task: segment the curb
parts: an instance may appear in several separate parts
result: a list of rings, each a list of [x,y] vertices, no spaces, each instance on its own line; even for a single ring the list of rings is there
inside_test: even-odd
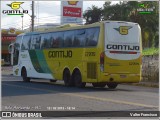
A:
[[[127,85],[140,86],[148,87],[159,88],[159,83],[152,83],[148,82],[150,83],[146,82],[141,82],[143,83],[132,83],[130,84],[126,83]]]

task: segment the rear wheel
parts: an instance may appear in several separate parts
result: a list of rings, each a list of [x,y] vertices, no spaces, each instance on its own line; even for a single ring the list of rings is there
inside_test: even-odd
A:
[[[71,81],[71,76],[69,71],[70,70],[66,69],[63,74],[63,78],[65,86],[73,86],[74,84],[72,80]]]
[[[24,82],[30,82],[30,78],[28,77],[27,76],[27,72],[25,68],[23,68],[22,71],[22,77]]]
[[[107,83],[92,83],[93,87],[99,87],[104,88],[105,87]]]
[[[116,83],[107,83],[108,88],[113,89],[115,89],[116,88],[118,84]]]
[[[73,79],[76,87],[81,87],[79,88],[85,87],[86,83],[82,82],[82,79],[81,74],[77,69],[73,75]]]

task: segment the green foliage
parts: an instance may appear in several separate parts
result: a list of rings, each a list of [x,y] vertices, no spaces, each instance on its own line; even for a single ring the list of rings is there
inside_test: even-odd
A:
[[[159,48],[155,48],[151,47],[153,48],[144,49],[142,52],[143,55],[158,55],[159,53]]]
[[[90,7],[84,12],[83,16],[86,20],[86,24],[89,24],[100,21],[102,20],[103,12],[102,8],[99,8],[93,5],[90,9]]]

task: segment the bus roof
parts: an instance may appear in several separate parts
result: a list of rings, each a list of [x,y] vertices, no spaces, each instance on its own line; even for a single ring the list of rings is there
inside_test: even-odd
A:
[[[45,31],[32,32],[24,33],[17,36],[28,35],[32,35],[46,33],[51,32],[55,32],[58,31],[56,32],[60,31],[74,29],[84,28],[91,27],[100,26],[100,24],[107,23],[111,23],[109,22],[114,23],[112,22],[121,23],[125,23],[130,24],[128,23],[133,24],[138,24],[136,23],[124,21],[100,21],[102,22],[97,22],[90,24],[85,25],[71,24],[67,24],[63,25],[53,28],[51,28]]]

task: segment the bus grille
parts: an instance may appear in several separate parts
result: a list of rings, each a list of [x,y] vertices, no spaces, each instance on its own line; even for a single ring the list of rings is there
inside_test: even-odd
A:
[[[96,63],[87,63],[87,78],[94,79],[96,79],[97,76],[96,69],[97,71],[96,67]]]

